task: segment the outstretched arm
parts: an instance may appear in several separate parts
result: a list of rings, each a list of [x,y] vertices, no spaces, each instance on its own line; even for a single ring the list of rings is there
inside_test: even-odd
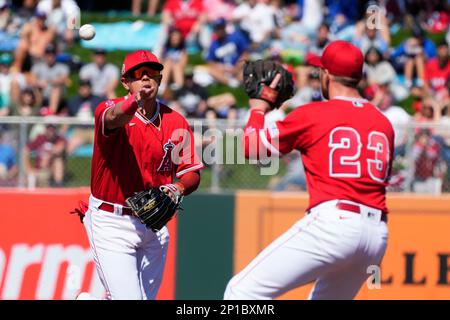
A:
[[[122,127],[132,119],[140,104],[149,99],[152,94],[152,92],[157,89],[153,88],[142,88],[139,92],[129,95],[127,99],[125,99],[120,102],[116,104],[111,108],[106,111],[105,116],[105,129],[111,130]]]
[[[261,140],[261,135],[266,136],[266,133],[264,129],[264,121],[265,115],[270,109],[270,105],[267,101],[260,99],[253,99],[249,99],[250,112],[250,116],[248,121],[244,129],[243,141],[244,143],[244,154],[247,159],[258,159],[260,152],[261,148],[266,148]],[[270,85],[270,88],[274,89],[278,84],[281,78],[281,74],[277,74]]]

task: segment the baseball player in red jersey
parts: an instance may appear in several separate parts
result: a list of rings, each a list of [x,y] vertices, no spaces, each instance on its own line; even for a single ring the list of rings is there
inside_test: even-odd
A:
[[[154,299],[161,283],[169,238],[167,226],[156,232],[147,229],[125,204],[125,200],[136,192],[161,186],[172,198],[190,194],[198,187],[200,180],[200,171],[203,167],[195,153],[193,135],[185,119],[179,114],[159,102],[156,97],[163,67],[150,51],[138,50],[126,56],[122,69],[122,84],[129,93],[123,97],[103,102],[97,107],[95,114],[95,137],[91,176],[91,195],[89,201],[89,209],[86,213],[84,223],[99,276],[106,290],[108,299]],[[179,179],[174,183],[174,177]]]
[[[311,64],[321,68],[320,76],[323,97],[329,101],[312,103],[295,109],[282,121],[277,122],[271,127],[264,129],[264,116],[270,105],[262,99],[250,99],[251,115],[244,130],[245,153],[248,158],[256,155],[250,152],[255,145],[268,149],[272,155],[284,155],[295,149],[301,151],[310,199],[306,215],[266,248],[245,268],[230,280],[225,292],[224,299],[272,299],[292,289],[314,281],[315,285],[309,296],[310,299],[353,299],[368,276],[368,266],[379,265],[384,255],[388,236],[385,191],[392,164],[394,132],[389,120],[372,105],[358,94],[357,85],[361,78],[364,59],[360,49],[345,41],[334,41],[326,47],[322,56]],[[275,89],[278,80],[276,76],[270,87]]]

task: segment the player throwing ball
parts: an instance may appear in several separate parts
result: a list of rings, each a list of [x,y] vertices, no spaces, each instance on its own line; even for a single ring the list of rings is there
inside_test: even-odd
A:
[[[165,225],[175,213],[183,197],[196,190],[200,181],[200,172],[203,166],[195,154],[193,134],[186,121],[181,115],[162,104],[156,99],[163,66],[150,51],[138,50],[126,56],[123,64],[121,81],[128,94],[123,97],[103,102],[97,107],[95,114],[95,137],[91,176],[91,193],[88,209],[83,220],[98,273],[107,294],[107,299],[154,299],[160,286],[164,269],[169,238],[168,230]],[[174,176],[179,180],[174,182]]]
[[[244,69],[245,88],[250,98],[251,115],[244,130],[245,157],[260,158],[263,151],[267,151],[273,156],[280,156],[294,149],[301,151],[310,199],[306,215],[266,248],[245,268],[230,280],[225,292],[224,299],[272,299],[290,290],[311,282],[316,282],[309,299],[353,299],[369,275],[367,270],[370,265],[379,265],[385,253],[388,236],[385,190],[391,169],[393,151],[394,131],[388,119],[358,93],[357,86],[362,76],[364,59],[360,50],[352,44],[342,41],[334,41],[326,47],[322,56],[311,63],[319,68],[323,97],[329,101],[308,104],[294,110],[282,121],[277,122],[274,126],[264,129],[264,114],[279,105],[292,94],[292,83],[283,69],[276,68],[266,61],[249,62]]]

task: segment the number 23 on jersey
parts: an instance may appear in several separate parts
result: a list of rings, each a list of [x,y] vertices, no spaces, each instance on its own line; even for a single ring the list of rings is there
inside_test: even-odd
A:
[[[389,151],[389,144],[388,139],[384,133],[376,131],[371,131],[368,136],[368,142],[367,146],[362,146],[360,134],[354,128],[348,127],[337,127],[330,132],[329,139],[329,145],[330,149],[329,158],[329,175],[332,177],[340,177],[357,178],[361,177],[361,165],[367,165],[367,171],[372,179],[378,182],[385,182],[388,174],[390,156]],[[367,158],[365,164],[361,157],[361,151],[363,147],[373,151],[373,156]]]

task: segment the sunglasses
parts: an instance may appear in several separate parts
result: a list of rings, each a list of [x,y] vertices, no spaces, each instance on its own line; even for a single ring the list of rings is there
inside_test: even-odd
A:
[[[160,71],[156,70],[153,69],[147,66],[143,66],[133,70],[130,70],[128,76],[134,80],[141,80],[145,73],[148,77],[152,79],[159,80],[161,77]]]

